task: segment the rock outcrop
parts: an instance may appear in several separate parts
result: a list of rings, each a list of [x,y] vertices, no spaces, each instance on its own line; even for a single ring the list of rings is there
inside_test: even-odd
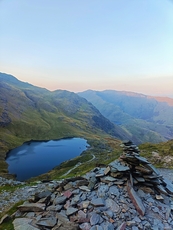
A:
[[[79,229],[84,230],[111,230],[115,229],[120,230],[126,229],[127,230],[147,229],[162,230],[162,229],[169,230],[173,229],[173,186],[172,182],[167,180],[161,176],[155,168],[144,158],[140,156],[139,149],[129,141],[123,143],[124,153],[119,159],[111,163],[106,167],[97,167],[82,177],[71,178],[56,182],[56,186],[49,187],[49,189],[40,191],[23,204],[18,207],[18,211],[12,216],[15,218],[13,222],[15,230],[21,230],[28,229],[35,230],[42,229],[46,230],[50,229],[55,230],[75,230]]]

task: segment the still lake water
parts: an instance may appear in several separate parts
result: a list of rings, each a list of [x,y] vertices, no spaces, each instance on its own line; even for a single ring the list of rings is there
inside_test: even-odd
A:
[[[66,139],[55,140],[45,141],[32,141],[24,144],[10,151],[7,155],[6,161],[9,165],[8,170],[10,174],[16,174],[17,180],[22,181],[26,180],[30,178],[47,172],[56,166],[65,161],[80,155],[81,153],[89,147],[86,140],[81,138],[70,138]]]

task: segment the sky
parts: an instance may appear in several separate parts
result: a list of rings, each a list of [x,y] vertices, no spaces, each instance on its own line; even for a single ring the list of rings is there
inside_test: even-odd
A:
[[[11,74],[18,78],[19,80],[52,90],[63,89],[75,92],[80,92],[88,89],[99,90],[111,89],[136,92],[151,95],[157,95],[173,97],[173,0],[0,0],[0,72]]]

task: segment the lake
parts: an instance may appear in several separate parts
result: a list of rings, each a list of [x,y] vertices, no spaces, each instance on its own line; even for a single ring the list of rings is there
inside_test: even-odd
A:
[[[89,147],[86,140],[81,138],[69,138],[65,139],[45,141],[33,141],[27,142],[20,146],[14,149],[9,151],[6,158],[6,162],[9,164],[8,170],[10,174],[15,174],[17,180],[22,181],[26,180],[32,177],[34,177],[47,172],[63,162],[78,156],[85,150]]]

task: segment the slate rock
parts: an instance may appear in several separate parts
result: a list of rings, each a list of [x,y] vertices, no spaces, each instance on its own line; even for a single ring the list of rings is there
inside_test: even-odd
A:
[[[90,230],[103,230],[103,228],[101,226],[97,225],[93,226],[92,226]]]
[[[117,179],[111,176],[107,176],[102,178],[101,177],[101,181],[112,182],[116,181]]]
[[[65,223],[61,223],[61,224],[56,226],[53,228],[51,229],[54,230],[78,230],[79,228],[77,223],[71,222],[67,222]]]
[[[50,197],[52,193],[51,191],[47,190],[45,191],[40,192],[42,193],[38,193],[35,195],[35,199],[38,200],[44,198]]]
[[[44,211],[46,206],[44,205],[46,204],[38,203],[28,203],[26,204],[25,204],[18,206],[19,211],[24,212],[40,212]]]
[[[111,172],[115,172],[114,169],[117,171],[121,172],[128,171],[131,169],[127,166],[122,165],[120,162],[116,161],[112,162],[108,165],[111,167]]]
[[[84,191],[90,192],[91,190],[86,186],[79,186],[79,190],[80,189]]]
[[[64,192],[63,195],[68,198],[70,198],[72,196],[72,192],[69,190],[68,190]]]
[[[80,195],[76,195],[72,198],[71,203],[71,205],[73,205],[77,204],[80,200]]]
[[[110,167],[109,166],[104,170],[104,174],[107,175],[110,171]]]
[[[67,197],[65,196],[59,196],[55,198],[54,203],[55,205],[60,204],[64,204],[67,199]]]
[[[13,222],[14,230],[39,230],[39,228],[37,228],[31,225],[32,219],[26,218],[16,218]]]
[[[157,175],[159,175],[159,171],[151,164],[149,163],[144,166],[153,172]]]
[[[64,190],[68,190],[73,188],[73,184],[74,183],[70,182],[68,183],[64,186]]]
[[[126,226],[126,223],[124,222],[115,230],[125,230]]]
[[[104,210],[104,215],[110,218],[112,218],[114,214],[111,210],[106,210],[105,212]]]
[[[171,194],[173,194],[173,184],[168,180],[164,178],[163,180],[162,178],[162,181],[165,186],[167,191]]]
[[[152,170],[150,170],[142,166],[138,166],[140,165],[136,166],[135,165],[135,170],[142,172],[141,173],[149,175],[152,174]]]
[[[64,223],[68,222],[69,220],[65,213],[64,214],[61,210],[61,212],[57,212],[56,215],[57,219]]]
[[[99,207],[104,206],[104,202],[103,199],[99,198],[95,198],[97,199],[93,198],[91,201],[91,204],[96,207]]]
[[[127,189],[130,199],[132,200],[132,202],[139,213],[139,214],[143,216],[145,213],[145,208],[141,200],[138,196],[136,192],[134,190],[132,186],[131,186],[129,181],[128,180]]]
[[[114,195],[117,197],[119,197],[120,193],[119,192],[119,188],[118,190],[117,186],[111,186],[109,189],[109,194]]]
[[[82,204],[83,209],[84,208],[88,208],[88,207],[90,203],[90,201],[86,200],[88,201],[84,201]]]
[[[118,212],[120,209],[119,205],[113,200],[111,198],[107,198],[105,202],[106,203],[106,207],[108,208],[113,212]]]
[[[109,186],[107,185],[103,185],[101,184],[98,188],[97,192],[97,196],[103,198],[105,198],[107,195],[108,189],[109,191]]]
[[[0,225],[5,222],[9,221],[11,218],[8,214],[5,214],[0,220]]]
[[[135,156],[137,155],[133,156],[138,160],[139,160],[140,163],[143,164],[141,163],[148,164],[149,164],[148,160],[146,158],[139,156]]]
[[[69,207],[68,209],[67,207],[66,215],[68,216],[73,214],[77,212],[79,210],[77,208]]]
[[[36,224],[40,226],[50,227],[54,227],[55,226],[57,221],[55,217],[51,216],[53,217],[43,218],[42,217],[39,221],[38,220]]]
[[[99,223],[100,219],[100,215],[96,213],[92,213],[90,218],[90,222],[91,226],[96,225]]]
[[[63,206],[61,205],[53,205],[49,206],[45,209],[48,211],[60,211],[61,210]]]
[[[79,224],[79,228],[82,230],[90,230],[91,229],[91,225],[88,223],[84,223],[80,225]]]
[[[87,219],[87,214],[81,210],[79,210],[77,215],[78,219],[78,223],[82,223],[89,222],[89,219]]]
[[[114,230],[115,229],[113,224],[107,221],[101,224],[101,225],[103,229],[104,230]]]
[[[94,187],[97,181],[95,174],[93,175],[95,176],[91,176],[89,179],[88,189],[92,190]]]

